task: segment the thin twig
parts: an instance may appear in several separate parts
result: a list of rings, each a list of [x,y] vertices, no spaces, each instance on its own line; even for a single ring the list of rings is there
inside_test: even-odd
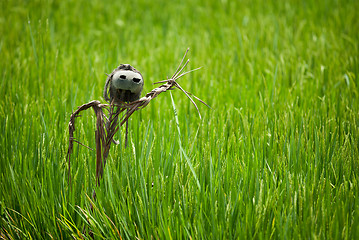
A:
[[[189,49],[188,47],[178,67],[172,77],[172,80],[177,73],[179,69],[180,69],[183,62],[189,50]]]
[[[84,144],[80,142],[73,138],[72,141],[73,141],[87,148],[88,148],[88,149],[93,151],[93,149],[91,147],[87,146]]]
[[[195,107],[196,108],[200,118],[201,120],[201,115],[198,108],[196,104],[193,100],[181,86],[176,82],[175,83],[176,87],[178,88],[183,92],[184,92],[187,97],[188,97]]]

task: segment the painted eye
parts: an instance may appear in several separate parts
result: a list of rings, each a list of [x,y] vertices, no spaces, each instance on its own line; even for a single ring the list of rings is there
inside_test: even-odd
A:
[[[132,80],[137,83],[140,82],[141,79],[137,78],[133,78]]]
[[[121,80],[122,79],[126,79],[126,76],[124,75],[120,75]]]

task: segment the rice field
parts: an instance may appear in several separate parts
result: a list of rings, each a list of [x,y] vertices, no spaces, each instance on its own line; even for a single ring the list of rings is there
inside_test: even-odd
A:
[[[357,239],[359,235],[359,36],[358,1],[311,0],[269,1],[258,0],[250,1],[151,1],[135,0],[130,2],[102,1],[9,0],[0,2],[0,207],[0,239]],[[157,86],[152,84],[173,75],[187,47],[190,61],[186,69],[202,68],[179,79],[181,86],[207,103],[209,108],[197,101],[201,117],[186,95],[178,89],[162,93],[145,108],[132,114],[129,123],[128,146],[124,146],[125,132],[123,126],[115,137],[121,144],[111,147],[100,185],[96,184],[96,152],[75,143],[71,163],[71,184],[66,160],[69,133],[68,126],[71,114],[81,105],[94,100],[105,102],[102,95],[107,75],[121,63],[131,64],[142,73],[145,82],[142,96]],[[92,110],[86,110],[76,121],[75,139],[95,150],[95,116]]]

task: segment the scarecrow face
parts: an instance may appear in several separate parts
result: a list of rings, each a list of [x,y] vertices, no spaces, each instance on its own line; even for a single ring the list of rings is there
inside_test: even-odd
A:
[[[130,70],[119,70],[113,75],[112,80],[112,84],[115,89],[122,90],[128,90],[132,93],[138,93],[142,91],[143,85],[143,80],[142,75],[138,73]]]
[[[104,90],[104,97],[106,101],[117,104],[120,104],[124,102],[131,102],[139,99],[143,88],[144,83],[143,78],[140,72],[135,69],[135,68],[128,64],[122,64],[112,72],[107,78]],[[110,99],[108,96],[108,87],[109,89]]]

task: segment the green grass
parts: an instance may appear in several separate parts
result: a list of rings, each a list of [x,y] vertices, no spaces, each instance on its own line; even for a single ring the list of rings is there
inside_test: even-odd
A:
[[[92,231],[96,239],[191,239],[357,239],[359,235],[359,79],[359,34],[358,1],[178,1],[133,1],[129,2],[75,1],[14,1],[0,1],[0,132],[0,233],[2,238],[56,239],[89,238],[88,231]],[[186,96],[178,90],[162,94],[148,106],[131,117],[128,149],[121,145],[112,147],[100,187],[95,187],[95,152],[75,144],[72,165],[72,186],[67,183],[68,171],[66,160],[69,117],[76,107],[95,99],[101,100],[106,75],[121,63],[129,63],[141,71],[145,80],[144,93],[155,87],[151,83],[164,79],[173,73],[188,46],[191,68],[204,67],[180,80],[182,86],[208,103],[212,110],[200,104],[201,120]],[[94,148],[95,122],[93,111],[89,110],[78,119],[75,135],[82,143]],[[115,137],[124,142],[124,130]],[[98,197],[94,203],[91,197],[94,188]]]

